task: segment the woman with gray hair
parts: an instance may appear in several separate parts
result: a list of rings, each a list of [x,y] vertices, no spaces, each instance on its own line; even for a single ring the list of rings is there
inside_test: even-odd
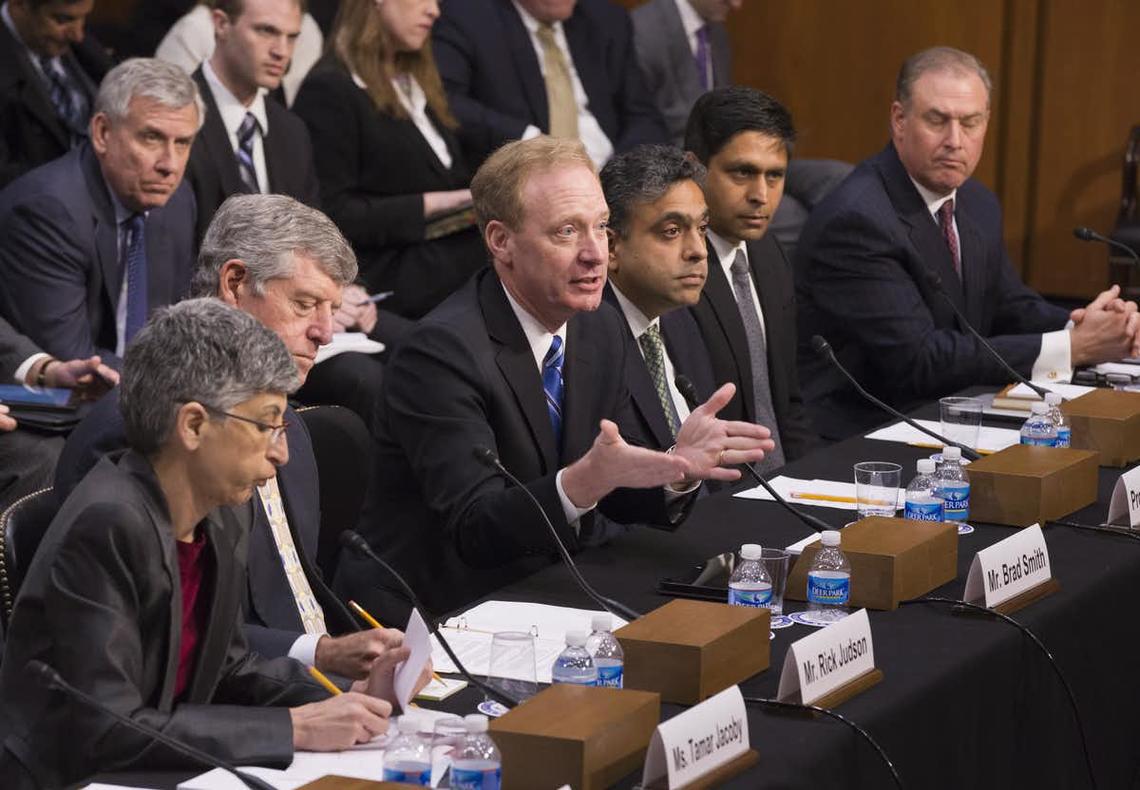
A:
[[[247,651],[238,618],[248,526],[230,505],[244,503],[289,455],[284,439],[285,396],[298,385],[297,369],[278,337],[251,316],[213,299],[196,299],[160,311],[138,335],[126,355],[120,400],[130,449],[102,460],[66,500],[34,557],[16,603],[0,674],[0,770],[6,788],[63,786],[96,772],[193,767],[182,756],[29,679],[25,665],[35,659],[55,668],[63,678],[120,713],[235,764],[288,765],[295,749],[328,750],[345,748],[387,730],[393,667],[409,655],[404,647],[378,658],[368,679],[355,684],[349,693],[331,698],[291,658],[268,660]]]

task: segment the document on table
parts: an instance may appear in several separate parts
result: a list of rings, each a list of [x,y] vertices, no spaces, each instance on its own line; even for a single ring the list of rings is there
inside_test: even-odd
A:
[[[868,434],[864,438],[886,441],[890,441],[923,447],[940,447],[937,440],[903,422],[897,422]],[[1018,430],[1010,428],[1000,428],[982,425],[979,430],[977,450],[984,454],[996,452],[1019,443],[1020,435]],[[941,422],[929,420],[916,420],[917,423],[937,433],[941,433]]]
[[[565,646],[565,633],[569,630],[590,630],[592,616],[601,612],[525,602],[487,601],[459,616],[448,619],[441,631],[467,670],[477,677],[485,677],[489,670],[491,642],[494,633],[506,631],[528,632],[535,635],[536,680],[541,683],[550,683],[552,663]],[[432,661],[437,672],[454,673],[458,671],[433,635]],[[528,668],[508,668],[502,675],[515,679],[530,679]],[[614,616],[612,626],[615,630],[626,624],[625,620]]]
[[[1096,388],[1094,387],[1047,381],[1036,381],[1034,383],[1046,390],[1058,393],[1066,400],[1075,399],[1091,392]],[[1027,398],[1035,400],[1041,400],[1040,396],[1023,383],[1019,383],[1009,391],[1008,397],[1021,398]]]
[[[848,483],[819,479],[808,480],[779,476],[769,481],[770,485],[787,501],[796,505],[807,505],[833,508],[853,511],[857,509],[856,491],[854,483]],[[760,486],[734,494],[738,498],[773,501],[773,497]],[[897,507],[902,508],[905,502],[905,490],[900,488],[898,492]]]
[[[315,365],[342,353],[353,352],[368,354],[379,354],[385,349],[385,345],[369,338],[364,332],[345,332],[334,334],[331,342],[319,348],[315,360]]]

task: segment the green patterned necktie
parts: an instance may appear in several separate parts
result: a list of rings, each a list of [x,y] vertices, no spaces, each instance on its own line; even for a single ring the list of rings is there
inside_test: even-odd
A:
[[[664,411],[672,435],[675,439],[680,426],[680,421],[671,395],[669,391],[665,372],[664,355],[660,324],[655,322],[639,337],[639,344],[641,348],[659,400]]]

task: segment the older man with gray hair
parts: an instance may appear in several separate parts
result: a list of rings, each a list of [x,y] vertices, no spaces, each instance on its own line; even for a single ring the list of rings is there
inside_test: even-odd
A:
[[[193,262],[195,212],[193,195],[181,182],[193,140],[203,122],[203,104],[194,82],[178,68],[152,59],[129,59],[107,74],[96,97],[89,140],[59,159],[35,169],[8,185],[0,196],[0,313],[45,351],[62,360],[98,356],[113,367],[119,367],[125,346],[145,322],[150,310],[176,301],[186,295]]]

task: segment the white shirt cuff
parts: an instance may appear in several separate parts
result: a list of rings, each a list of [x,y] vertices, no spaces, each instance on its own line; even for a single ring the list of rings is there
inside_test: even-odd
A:
[[[14,374],[14,379],[17,384],[25,385],[28,372],[36,363],[42,359],[50,357],[50,354],[41,352],[34,354],[19,365]]]
[[[1030,378],[1035,382],[1053,382],[1070,381],[1072,377],[1071,344],[1069,328],[1043,333],[1040,353],[1033,365]]]
[[[563,489],[562,478],[565,469],[561,469],[557,472],[555,482],[557,491],[567,523],[577,532],[578,528],[577,523],[581,516],[589,512],[595,508],[597,503],[584,508],[576,506],[569,498]]]
[[[318,641],[326,634],[302,634],[293,643],[288,652],[288,657],[292,658],[304,664],[308,667],[315,665],[315,653]]]
[[[528,140],[540,136],[542,133],[540,129],[532,125],[528,125],[525,129],[521,137],[522,140]]]

